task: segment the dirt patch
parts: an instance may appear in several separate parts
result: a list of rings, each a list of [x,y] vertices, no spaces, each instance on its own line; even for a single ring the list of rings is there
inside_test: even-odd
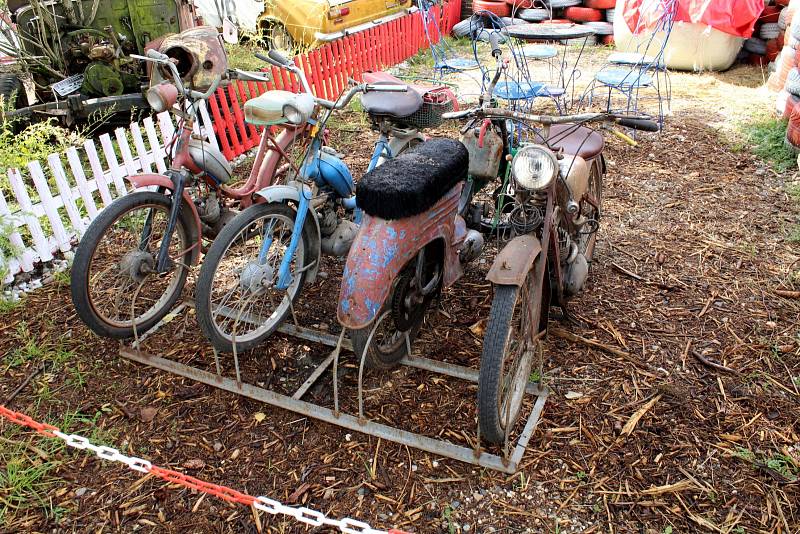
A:
[[[580,325],[553,322],[545,347],[544,378],[553,391],[518,475],[506,476],[353,433],[120,359],[116,343],[95,337],[77,320],[65,285],[48,285],[2,316],[0,348],[6,356],[0,369],[0,398],[6,398],[43,360],[47,365],[14,400],[11,407],[134,454],[213,482],[317,509],[335,517],[355,517],[381,527],[398,527],[419,532],[796,532],[800,527],[797,475],[799,466],[800,302],[779,292],[797,290],[799,248],[784,237],[799,213],[782,188],[789,176],[775,174],[746,153],[735,153],[722,143],[716,123],[725,117],[723,102],[744,112],[760,96],[759,89],[741,88],[750,97],[733,100],[715,89],[701,95],[682,82],[749,85],[759,71],[743,67],[725,75],[674,75],[675,110],[663,135],[642,138],[637,149],[609,139],[603,218],[589,287],[570,306]],[[25,460],[54,463],[47,475],[59,482],[40,487],[42,501],[6,511],[4,531],[257,532],[252,511],[132,473],[77,451],[47,450],[47,461],[23,447]],[[374,417],[465,443],[475,426],[475,387],[413,369],[367,376],[367,408]],[[418,343],[421,354],[477,367],[481,341],[468,328],[488,314],[492,288],[482,279],[491,257],[483,257],[443,299]],[[329,350],[276,334],[266,345],[242,356],[243,369],[259,383],[289,392]],[[146,349],[195,365],[213,367],[213,356],[189,312],[146,341]],[[301,320],[333,329],[339,265],[332,261],[323,267],[329,276],[306,290],[299,305]],[[21,443],[42,449],[44,441],[0,421],[0,453],[4,458]],[[369,145],[356,126],[339,145],[357,170],[369,160]],[[261,515],[265,532],[303,532],[300,524]],[[342,384],[352,391],[355,375],[353,356],[346,358]],[[330,404],[329,381],[310,393],[319,404]],[[0,500],[9,493],[0,483]]]

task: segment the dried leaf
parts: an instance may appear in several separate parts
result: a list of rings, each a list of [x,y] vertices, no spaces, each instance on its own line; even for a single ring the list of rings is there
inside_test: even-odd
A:
[[[565,398],[569,400],[573,400],[581,398],[584,394],[580,392],[570,391],[569,391],[565,394]]]
[[[139,415],[139,419],[144,423],[148,423],[152,422],[158,412],[159,408],[151,406],[140,408]]]
[[[307,483],[303,483],[291,494],[290,494],[288,498],[288,502],[293,503],[297,502],[299,498],[311,488],[311,484]]]
[[[622,435],[628,435],[632,433],[639,420],[643,417],[645,413],[653,407],[661,397],[662,395],[659,394],[652,399],[633,414],[628,421],[624,426],[621,432]]]
[[[182,466],[187,469],[201,469],[205,466],[205,462],[201,459],[197,458],[195,459],[190,459],[184,462]]]
[[[641,495],[649,495],[647,496],[661,495],[667,493],[677,493],[688,490],[697,490],[698,488],[689,480],[682,480],[682,481],[672,484],[649,488],[640,492]]]
[[[470,326],[469,329],[475,337],[481,337],[484,335],[486,323],[486,319],[482,319]]]

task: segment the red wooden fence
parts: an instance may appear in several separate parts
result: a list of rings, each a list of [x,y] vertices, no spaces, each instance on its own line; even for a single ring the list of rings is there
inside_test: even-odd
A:
[[[315,95],[327,99],[335,100],[346,87],[348,78],[360,79],[363,72],[380,70],[401,62],[428,47],[428,43],[421,12],[417,11],[381,25],[342,38],[294,58],[295,64],[303,70]],[[285,70],[271,67],[273,81],[268,83],[244,82],[238,81],[218,91],[209,101],[213,122],[213,129],[217,136],[223,154],[229,160],[258,145],[261,131],[244,122],[242,103],[272,89],[299,91],[299,81]],[[453,25],[460,20],[461,0],[448,0],[443,5],[432,8],[429,13],[438,22],[442,35],[449,34]],[[439,37],[431,23],[428,32],[432,39]]]

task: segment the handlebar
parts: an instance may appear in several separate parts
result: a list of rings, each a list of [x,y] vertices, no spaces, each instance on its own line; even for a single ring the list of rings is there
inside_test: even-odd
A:
[[[268,57],[277,63],[281,65],[288,65],[291,63],[287,58],[277,51],[271,48],[268,53]]]
[[[283,68],[285,64],[281,64],[267,56],[264,55],[256,51],[255,56],[255,57],[259,59],[276,67]]]
[[[165,54],[161,53],[154,49],[149,49],[146,53],[147,58],[157,61],[165,62],[163,61],[169,61],[169,57]],[[135,55],[131,57],[136,57]]]
[[[643,131],[656,132],[660,130],[659,124],[646,116],[609,113],[586,113],[571,115],[558,116],[530,114],[506,109],[481,107],[442,114],[442,118],[448,120],[455,120],[474,117],[479,118],[494,118],[533,122],[545,125],[572,123],[603,122],[613,122],[625,127]]]
[[[633,129],[650,132],[656,132],[660,131],[660,127],[658,123],[648,119],[636,117],[618,117],[616,122],[622,126]]]
[[[180,93],[196,100],[207,100],[218,88],[222,80],[221,76],[216,76],[208,90],[205,92],[201,92],[189,89],[187,90],[184,85],[176,65],[170,57],[153,49],[147,51],[145,56],[131,54],[130,57],[141,60],[166,66],[170,71],[173,77],[173,81]]]

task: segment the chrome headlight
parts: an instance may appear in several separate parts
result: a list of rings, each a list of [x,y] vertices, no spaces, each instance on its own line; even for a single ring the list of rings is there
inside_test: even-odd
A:
[[[541,146],[533,145],[521,148],[514,157],[512,161],[512,175],[516,183],[522,188],[530,190],[539,190],[547,188],[557,175],[559,168],[555,153]]]

